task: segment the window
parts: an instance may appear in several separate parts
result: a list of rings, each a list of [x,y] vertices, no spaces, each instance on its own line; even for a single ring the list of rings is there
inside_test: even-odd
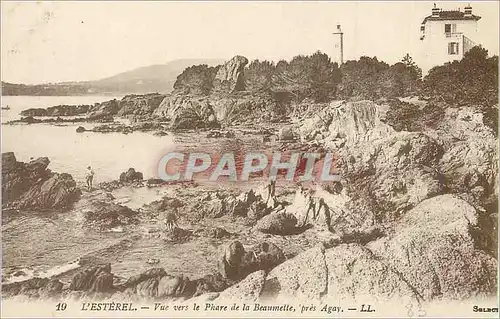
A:
[[[445,34],[456,33],[456,24],[445,24],[445,31],[443,32],[447,33]]]
[[[459,53],[459,43],[457,42],[452,42],[448,43],[448,54],[451,55],[458,55]]]

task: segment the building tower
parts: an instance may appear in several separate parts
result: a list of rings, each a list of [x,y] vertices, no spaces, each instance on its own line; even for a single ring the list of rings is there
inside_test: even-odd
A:
[[[477,36],[477,21],[482,18],[472,14],[472,8],[470,4],[465,7],[463,12],[459,10],[453,11],[445,11],[439,8],[437,8],[435,3],[430,15],[424,18],[420,28],[421,34],[420,38],[422,45],[423,55],[422,68],[425,72],[436,65],[440,65],[444,63],[462,59],[464,54],[474,46],[477,45],[474,40]]]

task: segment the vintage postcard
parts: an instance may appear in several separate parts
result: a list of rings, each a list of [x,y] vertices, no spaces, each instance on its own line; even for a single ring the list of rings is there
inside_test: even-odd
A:
[[[1,318],[185,318],[189,317],[412,318],[498,318],[498,98],[499,2],[347,1],[1,1],[1,109],[2,186],[1,237],[2,251]]]

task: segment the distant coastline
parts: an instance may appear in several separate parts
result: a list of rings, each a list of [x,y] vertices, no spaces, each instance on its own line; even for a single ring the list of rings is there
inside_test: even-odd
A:
[[[96,89],[90,84],[81,84],[77,83],[63,84],[43,84],[31,85],[10,83],[2,81],[2,95],[5,96],[78,96],[107,95],[111,96],[125,94],[132,94],[137,92],[122,91],[116,90],[109,91]]]
[[[200,65],[205,64],[211,66],[219,65],[225,61],[219,59],[177,59],[164,64],[153,65],[142,67],[114,75],[110,77],[94,81],[74,81],[54,83],[33,84],[11,83],[13,82],[2,81],[2,96],[70,96],[115,95],[142,94],[155,93],[167,94],[171,92],[178,75],[185,69],[193,65]]]

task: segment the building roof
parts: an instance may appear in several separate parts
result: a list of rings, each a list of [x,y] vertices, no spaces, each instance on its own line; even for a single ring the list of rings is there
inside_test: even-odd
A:
[[[465,12],[459,11],[440,11],[438,16],[434,16],[430,15],[425,18],[422,23],[423,24],[424,24],[428,21],[453,20],[473,20],[477,21],[481,19],[481,17],[475,15],[465,16]]]

